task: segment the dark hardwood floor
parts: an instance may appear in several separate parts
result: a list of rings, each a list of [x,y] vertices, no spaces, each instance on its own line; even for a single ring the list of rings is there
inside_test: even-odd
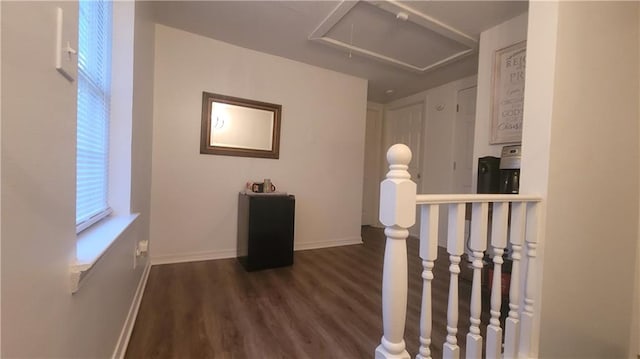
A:
[[[293,266],[247,273],[235,259],[217,260],[156,266],[152,267],[137,319],[126,354],[126,358],[372,358],[382,334],[381,289],[384,237],[381,229],[363,227],[362,234],[365,244],[295,252]],[[419,316],[422,289],[421,262],[418,256],[418,240],[411,237],[408,241],[409,277],[408,315],[405,335],[407,348],[412,357],[418,352]],[[446,312],[449,282],[448,255],[442,250],[434,268],[432,353],[434,357],[441,357],[441,350],[446,334]],[[469,303],[471,284],[463,279],[459,284],[460,298],[458,343],[463,346],[469,325]],[[484,309],[483,324],[487,321]]]

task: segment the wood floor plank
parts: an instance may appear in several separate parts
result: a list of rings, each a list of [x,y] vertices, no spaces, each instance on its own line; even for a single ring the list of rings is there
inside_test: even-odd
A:
[[[154,266],[151,271],[138,315],[126,354],[127,358],[371,358],[382,335],[381,286],[385,239],[382,230],[363,226],[363,244],[350,246],[296,252],[293,266],[247,273],[235,259],[218,260]],[[407,322],[405,334],[407,348],[414,356],[418,349],[419,320],[422,286],[422,267],[418,252],[418,239],[411,238],[407,241],[409,268]],[[433,295],[433,337],[432,354],[440,358],[446,334],[446,312],[449,282],[448,255],[442,250],[434,268]],[[461,281],[459,286],[460,296],[458,341],[462,345],[469,326],[469,301],[471,289],[470,283]],[[483,312],[483,318],[486,323],[487,313]]]

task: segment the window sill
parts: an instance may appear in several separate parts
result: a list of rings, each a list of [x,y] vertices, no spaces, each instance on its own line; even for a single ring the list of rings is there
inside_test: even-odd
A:
[[[77,236],[76,251],[76,261],[72,264],[70,269],[71,279],[71,292],[74,293],[78,291],[83,281],[87,278],[97,262],[110,248],[127,228],[129,228],[139,215],[137,212],[133,214],[112,216],[108,217],[84,231]]]

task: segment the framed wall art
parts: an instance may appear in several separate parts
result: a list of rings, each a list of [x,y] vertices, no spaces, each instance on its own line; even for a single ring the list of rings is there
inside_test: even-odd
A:
[[[524,100],[526,57],[526,41],[523,41],[496,51],[494,57],[492,89],[491,133],[490,144],[517,143],[522,141],[523,108]]]

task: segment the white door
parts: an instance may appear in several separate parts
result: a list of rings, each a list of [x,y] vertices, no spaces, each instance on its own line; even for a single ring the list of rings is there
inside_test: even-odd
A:
[[[472,179],[474,134],[476,105],[476,86],[458,91],[457,96],[458,104],[454,126],[453,157],[454,161],[453,166],[453,193],[471,193],[472,189]]]
[[[385,121],[385,136],[384,159],[385,157],[384,173],[388,172],[388,164],[386,161],[386,152],[389,146],[399,143],[405,144],[410,148],[412,155],[408,170],[411,175],[411,179],[417,184],[417,191],[421,194],[421,169],[423,157],[421,149],[422,134],[424,111],[424,102],[390,109],[386,111]],[[416,206],[416,224],[409,229],[410,235],[418,237],[419,233],[419,210]]]
[[[362,225],[378,225],[379,190],[381,178],[381,173],[380,166],[382,162],[382,108],[369,106],[367,110],[365,136],[365,151],[363,181],[362,218]]]
[[[421,146],[424,106],[424,102],[387,110],[385,120],[385,131],[386,145],[384,149],[385,162],[385,169],[388,169],[386,161],[386,152],[389,146],[399,143],[403,143],[411,149],[412,157],[409,167],[409,171],[413,181],[417,183],[419,192],[421,187],[421,175],[420,171],[422,162],[422,157]]]

